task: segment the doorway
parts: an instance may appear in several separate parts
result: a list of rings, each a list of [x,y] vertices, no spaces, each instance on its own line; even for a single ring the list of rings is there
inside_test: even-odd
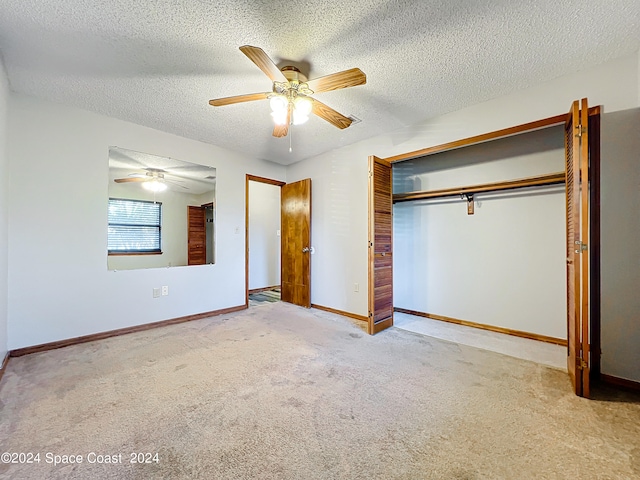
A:
[[[198,206],[187,206],[187,243],[188,247],[187,254],[187,265],[195,265],[214,264],[214,206],[212,202]]]
[[[564,129],[564,172],[534,176],[513,180],[443,188],[439,183],[442,176],[432,175],[425,184],[415,185],[422,177],[414,172],[405,175],[408,185],[394,178],[393,186],[408,187],[407,193],[393,194],[393,202],[423,202],[438,198],[438,209],[456,208],[450,197],[466,199],[466,213],[474,217],[446,217],[443,221],[449,226],[451,218],[466,222],[468,227],[443,239],[419,243],[415,249],[415,237],[411,234],[399,252],[410,254],[404,261],[413,268],[419,267],[413,277],[406,275],[399,276],[400,281],[408,281],[406,288],[397,289],[405,294],[404,302],[426,302],[452,305],[457,314],[448,316],[435,314],[422,304],[412,308],[399,308],[394,302],[394,310],[438,320],[553,342],[560,340],[567,345],[567,367],[577,395],[589,397],[590,366],[597,372],[600,358],[599,251],[599,179],[597,173],[599,162],[599,107],[589,108],[586,99],[573,103],[569,115],[562,115],[381,160],[393,164],[395,178],[400,168],[414,168],[417,159],[445,152],[466,155],[471,147],[508,141],[522,134],[535,135],[543,130],[562,125]],[[550,256],[546,249],[534,256],[533,248],[544,244],[539,242],[524,249],[527,254],[507,263],[503,277],[487,279],[487,272],[495,271],[495,264],[523,245],[513,234],[531,226],[533,219],[548,221],[551,217],[541,213],[542,208],[528,208],[527,213],[523,213],[526,198],[543,200],[542,196],[512,194],[512,220],[503,228],[504,232],[498,239],[507,243],[501,247],[495,241],[485,242],[476,233],[481,211],[474,213],[478,193],[519,188],[528,188],[566,182],[565,196],[565,227],[544,229],[556,232],[564,245],[564,249],[555,248],[561,243],[554,241],[553,254],[557,258],[549,268],[548,274],[531,276]],[[555,292],[567,291],[565,300],[555,294],[556,317],[560,318],[561,303],[566,300],[567,340],[561,339],[560,322],[548,325],[549,333],[535,331],[542,327],[539,320],[552,317],[543,313],[527,320],[526,328],[493,320],[500,314],[510,322],[531,313],[534,307],[546,306],[548,302],[521,298],[516,304],[526,306],[509,315],[504,315],[505,300],[518,300],[515,294],[531,291],[539,292],[547,283],[528,288],[524,280],[548,279],[558,282],[564,278],[567,286],[558,284]],[[383,288],[392,284],[392,273],[378,272],[374,263],[370,262],[370,285],[377,287],[369,289],[372,319],[382,308]],[[480,268],[472,272],[467,270],[456,272],[454,267],[465,268],[471,263],[464,260],[463,255],[487,246],[494,251],[495,263],[486,254],[479,257]],[[426,262],[419,265],[414,255],[428,256],[430,267],[444,265],[439,276],[428,278]],[[483,322],[470,322],[465,317],[464,307],[472,314],[489,312]],[[418,227],[421,235],[438,235],[445,229]],[[500,296],[486,291],[505,279],[509,280],[500,290]],[[452,258],[442,263],[442,248],[453,250]],[[379,194],[374,173],[370,186],[370,195]],[[551,273],[559,268],[566,262],[566,275]],[[372,232],[385,225],[374,217]],[[370,217],[379,210],[375,202],[370,202]],[[413,225],[417,215],[407,215],[405,219]],[[377,248],[376,239],[370,238],[370,251]],[[542,166],[537,161],[527,163],[527,168]],[[470,310],[471,300],[477,297],[476,307]],[[516,229],[514,224],[526,220],[525,225]],[[428,205],[416,205],[427,212]],[[481,276],[474,279],[469,273],[476,273]],[[452,285],[450,296],[445,285]],[[525,260],[530,263],[524,269],[522,264]],[[528,173],[519,167],[518,174]],[[393,263],[401,262],[403,258],[396,258]]]
[[[245,305],[249,307],[249,295],[262,293],[270,291],[271,298],[281,292],[281,301],[308,308],[311,306],[311,260],[310,256],[313,251],[311,244],[311,179],[307,178],[292,183],[288,183],[247,174],[246,178],[245,241],[246,248],[245,279],[246,292]],[[279,260],[279,269],[274,267]],[[279,277],[274,273],[279,271]]]
[[[247,306],[256,306],[280,300],[281,276],[281,188],[284,182],[253,176],[247,176],[246,193],[247,204],[246,209],[247,281]]]

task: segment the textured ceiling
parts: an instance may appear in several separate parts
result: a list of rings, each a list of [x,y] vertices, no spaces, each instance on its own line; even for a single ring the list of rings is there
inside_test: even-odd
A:
[[[349,144],[612,59],[630,54],[640,48],[640,2],[636,0],[582,1],[574,0],[536,0],[528,3],[509,0],[376,0],[311,2],[275,0],[101,0],[1,0],[0,5],[0,45],[13,91],[61,102],[216,145],[286,165]],[[357,66],[367,74],[367,85],[315,95],[318,99],[346,115],[354,115],[363,121],[342,131],[313,116],[307,124],[293,128],[293,153],[288,153],[289,138],[273,138],[268,102],[262,101],[214,108],[208,105],[208,99],[271,90],[271,81],[237,49],[246,44],[262,47],[278,65],[295,64],[309,71],[310,79]]]

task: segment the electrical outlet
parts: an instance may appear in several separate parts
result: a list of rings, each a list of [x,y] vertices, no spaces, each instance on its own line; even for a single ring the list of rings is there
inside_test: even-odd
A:
[[[359,292],[359,283],[355,283],[354,286],[354,292]]]
[[[169,295],[169,287],[167,286],[162,286],[162,296],[165,296]]]
[[[161,289],[159,288],[154,287],[153,290],[153,298],[157,298],[161,296]]]

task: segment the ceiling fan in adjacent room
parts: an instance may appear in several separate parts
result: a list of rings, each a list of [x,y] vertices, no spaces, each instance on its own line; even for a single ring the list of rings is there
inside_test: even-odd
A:
[[[145,173],[133,173],[124,178],[120,178],[114,179],[114,182],[119,183],[128,183],[133,182],[142,183],[142,187],[153,192],[161,192],[167,189],[167,183],[186,189],[189,187],[179,184],[183,182],[176,180],[172,180],[165,178],[166,171],[161,169],[147,168]]]
[[[297,68],[293,66],[285,66],[279,69],[261,48],[245,45],[239,49],[271,79],[273,83],[271,92],[247,94],[210,100],[211,106],[221,106],[258,100],[269,99],[275,125],[272,136],[283,137],[288,134],[289,126],[302,124],[308,120],[308,116],[312,113],[341,129],[349,127],[354,119],[345,116],[311,96],[314,94],[366,84],[366,76],[359,68],[354,68],[311,80],[307,80],[306,76]]]

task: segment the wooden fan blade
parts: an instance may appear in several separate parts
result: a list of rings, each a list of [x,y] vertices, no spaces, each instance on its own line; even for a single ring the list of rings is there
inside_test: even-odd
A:
[[[350,126],[352,122],[352,120],[333,109],[315,99],[314,98],[312,112],[313,113],[323,119],[335,126],[341,129],[344,129]]]
[[[275,125],[273,132],[273,136],[276,137],[283,137],[287,135],[289,126],[290,125],[287,124],[283,125]]]
[[[260,100],[266,99],[271,93],[254,93],[252,94],[248,94],[236,96],[221,98],[217,99],[213,99],[209,101],[210,105],[215,106],[222,106],[239,103]]]
[[[307,83],[309,87],[314,93],[318,93],[356,86],[366,84],[366,75],[358,68],[351,69],[329,75],[308,81]]]
[[[145,182],[151,179],[149,178],[151,177],[126,177],[128,178],[124,178],[114,179],[114,182],[118,183],[139,182]]]
[[[273,81],[284,82],[288,82],[288,80],[280,70],[261,48],[247,45],[240,47],[240,50],[254,63]]]

